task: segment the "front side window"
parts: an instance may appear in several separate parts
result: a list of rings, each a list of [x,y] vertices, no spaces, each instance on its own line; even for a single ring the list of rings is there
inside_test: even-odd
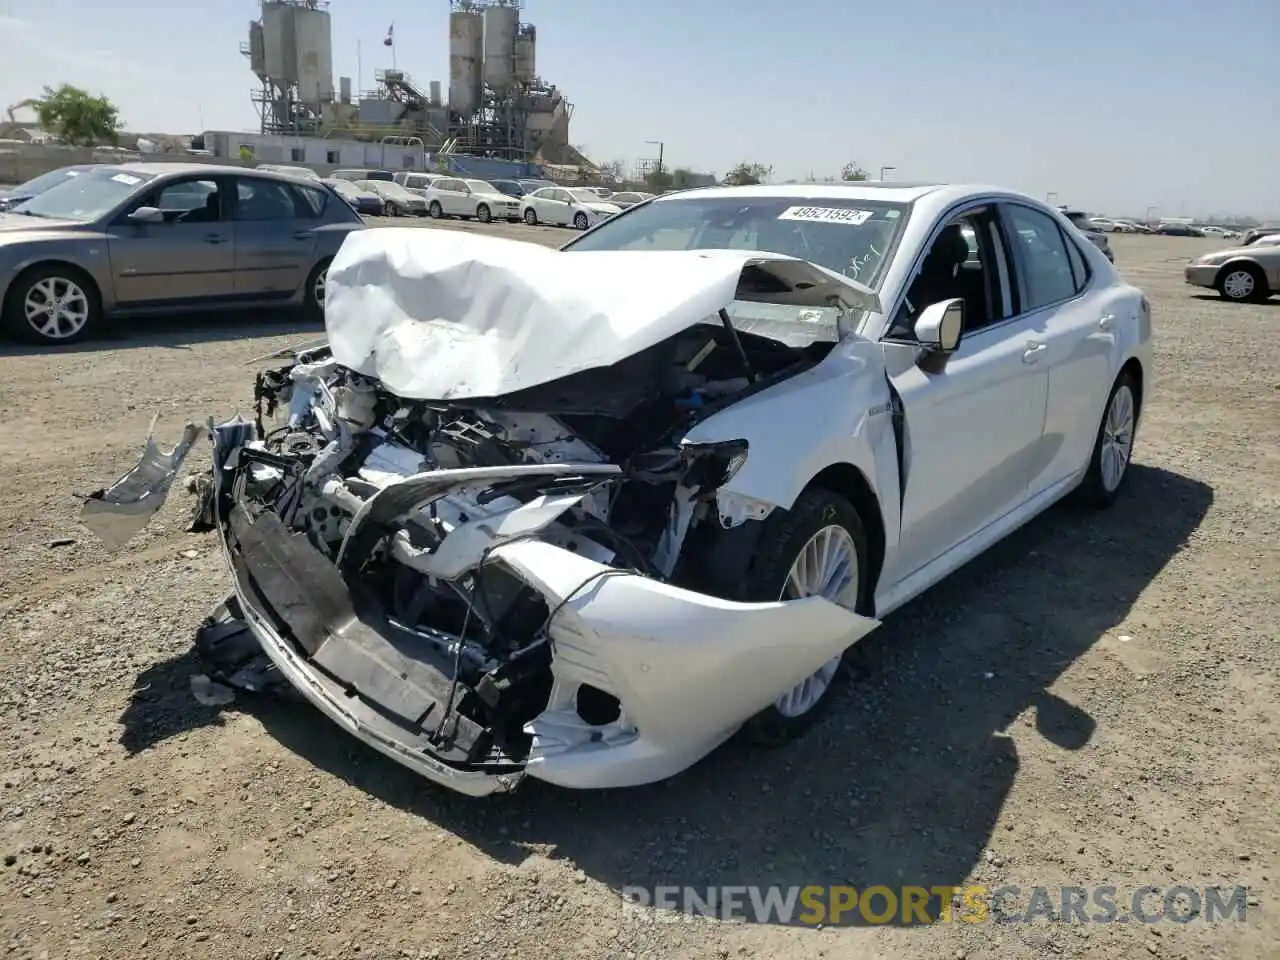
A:
[[[1078,292],[1067,247],[1067,241],[1057,223],[1047,214],[1019,204],[1008,204],[1005,209],[1010,227],[1010,240],[1018,251],[1015,257],[1018,271],[1021,275],[1025,291],[1024,312],[1032,311],[1073,297]]]
[[[565,246],[566,251],[611,250],[702,250],[725,249],[766,251],[810,261],[873,288],[877,286],[910,212],[910,205],[868,199],[758,196],[730,198],[706,195],[698,197],[675,196],[628,209]]]
[[[134,208],[148,206],[158,208],[165,214],[165,219],[172,222],[193,223],[216,222],[222,218],[222,199],[217,182],[210,180],[183,180],[169,183],[145,196],[136,204]]]

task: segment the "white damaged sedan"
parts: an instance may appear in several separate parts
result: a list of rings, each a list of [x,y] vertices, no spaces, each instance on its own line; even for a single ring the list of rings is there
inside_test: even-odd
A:
[[[84,522],[118,548],[159,509],[188,449],[207,429],[214,459],[195,526],[218,534],[235,592],[205,628],[202,650],[232,687],[288,683],[343,729],[429,779],[472,796],[513,789],[526,775],[575,789],[651,783],[687,768],[743,727],[766,741],[798,734],[827,703],[843,654],[886,615],[1073,490],[1103,506],[1120,493],[1151,374],[1150,305],[1058,212],[1028,197],[987,187],[862,185],[712,188],[662,196],[611,218],[558,251],[486,236],[400,228],[351,233],[328,272],[325,342],[256,377],[257,419],[189,427],[172,453],[150,442],[139,466],[85,501]]]

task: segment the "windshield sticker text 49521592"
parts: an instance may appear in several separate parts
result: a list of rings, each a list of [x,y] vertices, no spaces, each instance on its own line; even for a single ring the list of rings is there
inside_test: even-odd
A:
[[[837,207],[801,206],[794,206],[786,209],[779,215],[778,220],[838,223],[850,225],[862,225],[873,215],[871,211]]]

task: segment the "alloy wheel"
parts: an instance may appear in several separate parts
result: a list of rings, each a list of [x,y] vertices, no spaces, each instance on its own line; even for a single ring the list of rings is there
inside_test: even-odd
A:
[[[31,285],[25,296],[23,305],[25,318],[30,327],[44,338],[50,340],[64,340],[79,334],[89,321],[91,309],[88,294],[75,282],[67,277],[44,277]]]
[[[1117,489],[1125,474],[1130,459],[1134,435],[1135,411],[1134,396],[1129,386],[1122,382],[1113,395],[1104,420],[1099,465],[1103,488],[1109,494]]]
[[[319,271],[314,282],[312,292],[313,299],[317,306],[323,308],[326,298],[327,266]]]
[[[858,553],[852,536],[843,526],[832,524],[817,531],[799,552],[788,574],[780,599],[789,600],[812,596],[821,596],[852,611],[856,606],[860,589]],[[836,677],[842,658],[837,655],[774,702],[775,709],[785,717],[794,718],[806,714],[817,705]]]

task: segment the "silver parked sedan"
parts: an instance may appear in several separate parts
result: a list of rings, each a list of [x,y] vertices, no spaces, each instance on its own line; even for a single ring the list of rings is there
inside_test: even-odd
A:
[[[125,314],[298,306],[317,318],[322,314],[328,264],[349,232],[365,225],[357,213],[324,185],[277,173],[195,163],[132,163],[96,166],[0,214],[0,326],[12,336],[49,344],[74,342],[90,334],[105,317]]]

